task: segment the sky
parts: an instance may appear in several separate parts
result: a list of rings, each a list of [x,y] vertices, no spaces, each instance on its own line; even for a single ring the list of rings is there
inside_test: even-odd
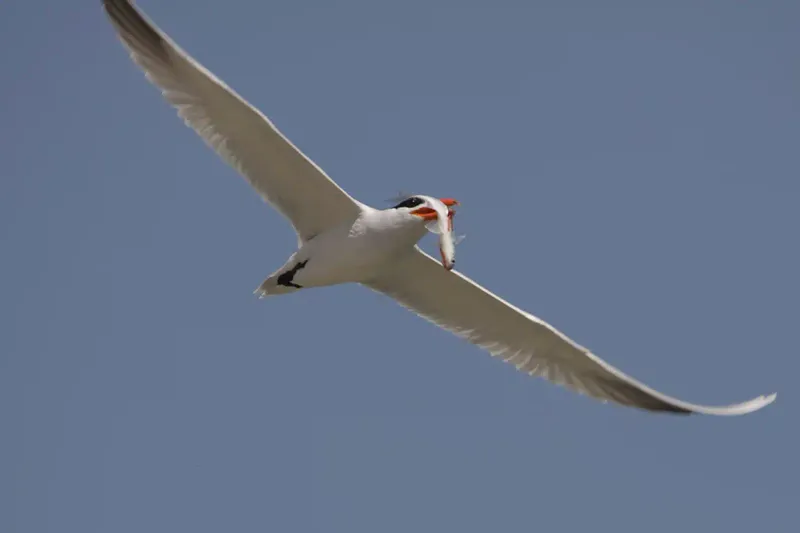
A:
[[[599,403],[521,373],[360,286],[344,285],[258,300],[251,292],[296,249],[292,228],[187,128],[129,60],[96,0],[73,2],[10,0],[0,15],[0,176],[0,531],[7,533],[85,533],[307,531],[359,533],[429,531],[795,532],[800,433],[795,382],[800,371],[798,342],[800,74],[797,2],[548,2],[140,0],[139,5],[186,50],[270,117],[286,135],[354,197],[379,208],[400,191],[460,199],[456,228],[468,236],[458,247],[458,270],[563,331],[611,363],[659,390],[693,402],[722,405],[777,391],[778,402],[755,414],[732,418],[660,416]],[[426,236],[421,246],[435,251],[435,236]]]

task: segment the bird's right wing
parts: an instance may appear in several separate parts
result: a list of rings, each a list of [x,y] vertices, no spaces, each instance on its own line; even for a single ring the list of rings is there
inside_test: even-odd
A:
[[[277,129],[266,117],[180,48],[128,0],[102,0],[103,5],[122,42],[129,51],[134,62],[146,73],[146,77],[160,89],[165,99],[176,108],[180,117],[192,128],[227,162],[240,172],[264,199],[291,221],[301,241],[308,240],[328,228],[354,219],[359,215],[361,206],[286,138]]]
[[[505,301],[456,271],[447,272],[440,263],[417,248],[366,285],[397,300],[400,304],[437,325],[483,348],[528,374],[539,376],[605,402],[609,401],[646,410],[686,414],[739,415],[758,410],[772,402],[777,395],[762,396],[743,403],[718,407],[696,405],[667,396],[630,377],[582,347],[548,324]]]

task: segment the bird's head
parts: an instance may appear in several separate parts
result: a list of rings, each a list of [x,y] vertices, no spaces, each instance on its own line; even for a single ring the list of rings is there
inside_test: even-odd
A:
[[[435,199],[420,195],[416,195],[406,198],[392,208],[404,212],[425,222],[433,222],[438,220],[438,213],[434,206]],[[444,198],[437,200],[447,206],[449,218],[453,217],[455,213],[453,207],[460,204],[457,200],[450,198]]]
[[[440,252],[444,268],[449,271],[453,268],[455,261],[455,245],[462,239],[453,237],[453,218],[455,214],[454,206],[459,205],[459,201],[449,198],[438,199],[429,196],[415,195],[406,198],[392,208],[404,219],[412,223],[418,221],[425,226],[428,231],[439,234]]]

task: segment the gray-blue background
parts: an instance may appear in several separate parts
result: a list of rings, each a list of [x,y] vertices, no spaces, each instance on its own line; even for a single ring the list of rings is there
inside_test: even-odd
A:
[[[800,129],[798,2],[451,2],[435,1],[365,2],[141,0],[142,7],[187,50],[271,117],[286,134],[354,196],[377,207],[400,190],[455,197],[462,201],[456,229],[469,235],[458,251],[461,271],[555,325],[620,368],[671,394],[696,402],[727,403],[778,390],[778,402],[760,413],[736,419],[658,417],[596,403],[515,371],[365,289],[348,285],[259,301],[250,292],[295,249],[292,229],[180,121],[128,59],[96,1],[12,0],[1,11],[0,188],[0,531],[12,533],[323,531],[355,532],[459,531],[797,532],[798,418],[798,193]]]

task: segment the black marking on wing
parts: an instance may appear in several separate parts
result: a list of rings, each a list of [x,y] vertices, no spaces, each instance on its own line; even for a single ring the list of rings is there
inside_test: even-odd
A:
[[[277,279],[277,284],[289,287],[299,288],[297,289],[303,288],[301,285],[293,283],[293,279],[297,272],[306,266],[309,260],[305,260],[298,263],[293,267],[289,270],[280,275]]]

